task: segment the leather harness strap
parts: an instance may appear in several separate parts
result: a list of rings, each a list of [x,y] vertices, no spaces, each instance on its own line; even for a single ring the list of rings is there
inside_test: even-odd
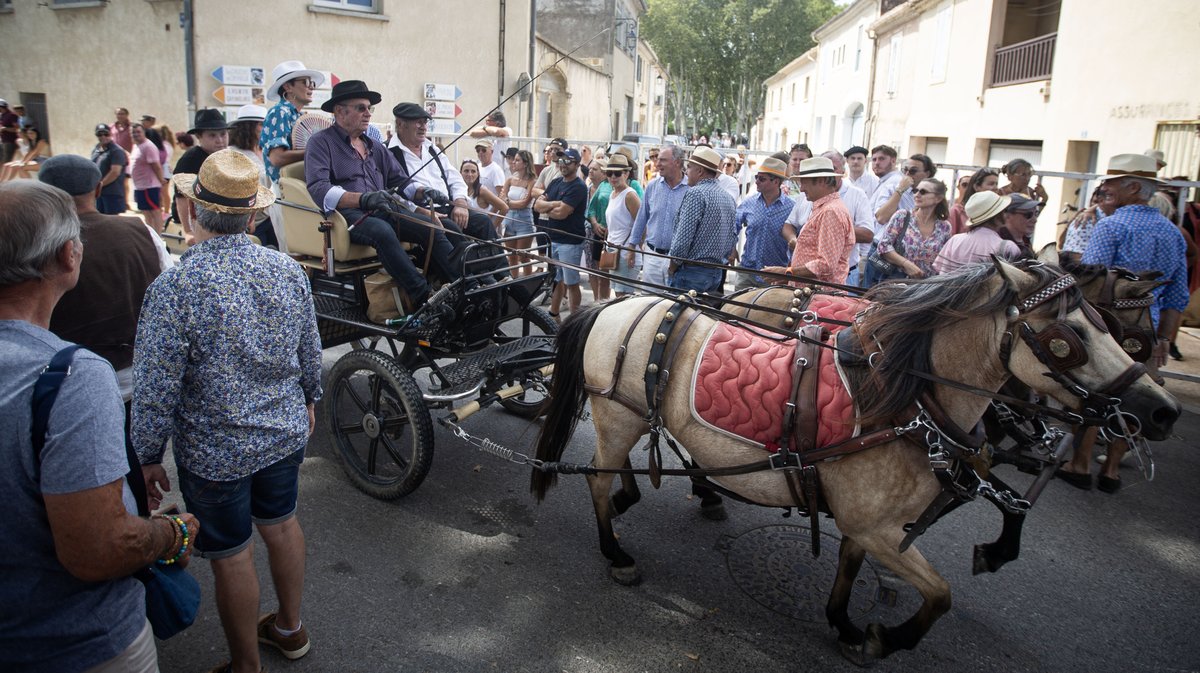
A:
[[[630,341],[636,328],[649,311],[662,302],[660,301],[647,304],[634,320],[628,329],[621,345],[616,354],[614,369],[611,380],[608,386],[604,388],[599,388],[585,383],[584,387],[586,392],[604,397],[608,399],[613,399],[617,388]],[[632,409],[638,413],[642,413],[640,409]],[[618,401],[628,406],[623,400]]]

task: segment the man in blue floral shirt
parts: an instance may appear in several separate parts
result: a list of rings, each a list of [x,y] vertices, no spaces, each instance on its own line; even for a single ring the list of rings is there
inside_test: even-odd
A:
[[[314,89],[321,86],[326,78],[320,71],[307,69],[301,61],[286,61],[276,66],[272,74],[272,82],[266,93],[267,100],[279,101],[270,109],[263,122],[259,143],[262,150],[266,172],[272,183],[280,179],[280,170],[283,166],[302,161],[304,157],[304,149],[292,149],[291,137],[294,124],[304,108],[312,103]]]
[[[184,502],[204,526],[193,545],[199,555],[212,561],[218,607],[236,670],[260,670],[258,642],[272,645],[294,660],[308,652],[309,640],[300,618],[305,552],[304,535],[296,518],[298,471],[314,421],[314,404],[320,396],[321,348],[308,279],[299,265],[282,253],[257,246],[244,234],[255,213],[275,201],[270,191],[259,185],[257,166],[236,150],[223,150],[208,156],[197,175],[179,173],[172,179],[192,217],[197,243],[182,256],[180,264],[159,276],[146,292],[135,348],[132,441],[142,463],[151,507],[157,507],[170,482],[161,464],[166,442],[171,440]],[[268,550],[279,610],[258,620],[259,589],[252,544],[252,523],[256,524]]]

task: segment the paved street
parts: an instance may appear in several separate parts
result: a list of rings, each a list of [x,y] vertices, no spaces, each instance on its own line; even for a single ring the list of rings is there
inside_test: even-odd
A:
[[[658,492],[643,482],[643,500],[617,521],[623,545],[638,561],[645,580],[640,587],[620,587],[607,578],[583,477],[566,476],[540,507],[527,492],[528,470],[478,452],[437,427],[437,453],[429,477],[417,492],[395,503],[378,502],[353,489],[333,455],[321,420],[302,469],[301,512],[309,549],[304,618],[314,641],[310,655],[294,663],[266,650],[263,663],[270,671],[473,671],[605,673],[676,671],[818,671],[855,669],[838,654],[834,632],[824,623],[823,606],[836,562],[836,528],[826,520],[824,554],[812,560],[802,520],[782,518],[779,511],[729,504],[730,519],[719,524],[702,519],[685,482],[668,478]],[[875,668],[882,671],[1200,671],[1200,642],[1192,631],[1200,619],[1200,499],[1196,486],[1200,463],[1194,444],[1200,429],[1197,397],[1192,396],[1171,440],[1155,445],[1159,477],[1146,484],[1131,466],[1122,470],[1126,487],[1117,495],[1081,491],[1053,481],[1027,520],[1022,557],[994,575],[971,576],[971,546],[994,538],[1001,520],[991,505],[981,501],[963,508],[932,528],[917,544],[954,588],[954,605],[915,651],[898,653]],[[206,671],[226,657],[206,561],[191,565],[206,593],[197,625],[160,647],[162,671]],[[869,563],[864,568],[851,608],[858,622],[900,623],[915,607],[915,592]],[[467,428],[519,451],[528,451],[538,428],[495,408],[468,419]],[[587,461],[594,440],[589,423],[582,423],[565,460]],[[1200,359],[1200,338],[1181,342],[1192,370]],[[1003,477],[1024,486],[1030,478],[1001,467]],[[259,544],[259,573],[268,587],[265,557]],[[325,352],[327,369],[343,350]],[[274,605],[269,587],[263,595],[264,609]]]

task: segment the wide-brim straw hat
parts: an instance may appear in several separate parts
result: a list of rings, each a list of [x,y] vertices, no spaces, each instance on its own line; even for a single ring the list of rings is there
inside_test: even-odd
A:
[[[988,222],[997,215],[1003,212],[1012,204],[1011,196],[1003,196],[991,191],[981,191],[972,195],[965,204],[965,210],[969,221],[968,227],[973,228]]]
[[[205,159],[198,174],[177,174],[172,177],[172,183],[182,196],[217,212],[236,214],[256,212],[270,206],[275,200],[273,193],[259,182],[259,167],[238,150],[226,149],[214,153]]]
[[[788,164],[781,160],[773,157],[768,157],[761,162],[757,169],[757,173],[763,173],[781,178],[785,180],[789,178],[788,168]]]
[[[293,60],[280,63],[272,70],[272,81],[266,92],[266,98],[277,102],[280,98],[280,86],[285,83],[294,79],[305,77],[311,78],[319,88],[325,81],[325,76],[321,71],[307,69],[302,62]]]
[[[817,156],[801,161],[795,174],[789,176],[793,179],[827,177],[842,177],[842,174],[835,171],[832,161],[828,158],[823,156]]]
[[[1099,176],[1098,181],[1103,182],[1114,178],[1129,177],[1135,177],[1161,183],[1165,182],[1157,176],[1159,168],[1157,161],[1154,157],[1141,154],[1119,154],[1112,157],[1109,161],[1106,174]]]
[[[721,172],[722,157],[717,151],[709,147],[698,147],[691,155],[688,160],[691,163],[695,163],[707,169],[717,172]]]
[[[253,104],[242,105],[238,110],[235,122],[252,121],[264,121],[268,110],[264,107]]]
[[[605,170],[625,170],[627,171],[632,169],[633,165],[629,158],[624,153],[618,152],[612,155],[605,166]]]

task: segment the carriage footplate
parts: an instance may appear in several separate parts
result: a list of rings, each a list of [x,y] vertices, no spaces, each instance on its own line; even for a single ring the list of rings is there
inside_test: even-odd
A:
[[[441,399],[467,395],[480,389],[490,377],[500,382],[510,381],[526,372],[541,368],[553,360],[554,352],[554,336],[531,335],[500,345],[490,347],[438,370],[448,385],[431,390],[431,396]]]

